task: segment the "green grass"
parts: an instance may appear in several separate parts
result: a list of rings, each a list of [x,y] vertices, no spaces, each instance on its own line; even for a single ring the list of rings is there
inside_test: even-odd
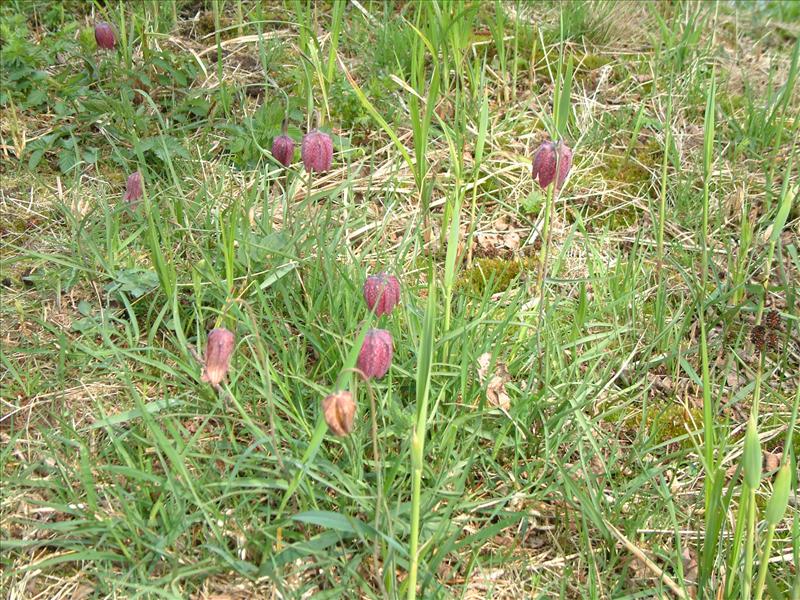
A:
[[[797,474],[800,331],[798,13],[791,3],[433,2],[180,1],[159,3],[5,2],[0,9],[0,281],[1,289],[0,415],[0,586],[9,597],[458,598],[798,598],[800,546]],[[317,124],[334,139],[333,168],[309,179],[298,157],[287,171],[269,153],[285,119],[295,141]],[[531,152],[549,138],[564,139],[574,151],[574,164],[562,191],[541,190],[531,178]],[[385,378],[364,382],[352,371],[365,329],[387,328],[395,339],[392,366]],[[228,376],[219,392],[200,381],[207,331],[223,325],[238,340]],[[361,297],[365,276],[380,271],[394,272],[402,282],[402,301],[390,316],[373,317]],[[319,404],[328,392],[350,388],[358,404],[354,431],[341,439],[328,432]],[[95,18],[114,24],[120,44],[112,53],[96,49],[92,29]],[[135,208],[121,201],[126,177],[137,168],[144,174],[145,195]],[[763,352],[756,345],[761,324],[768,325]]]

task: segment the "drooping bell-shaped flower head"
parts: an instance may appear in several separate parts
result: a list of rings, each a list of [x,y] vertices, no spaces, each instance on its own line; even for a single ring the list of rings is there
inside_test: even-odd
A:
[[[233,333],[225,328],[216,328],[211,330],[208,334],[204,368],[201,380],[216,386],[223,380],[229,368],[230,360],[235,344],[235,338]]]
[[[572,150],[562,141],[557,143],[549,142],[542,143],[535,154],[532,163],[532,175],[535,181],[538,178],[539,185],[544,189],[556,179],[556,189],[560,189],[565,181],[572,165]],[[558,175],[556,178],[556,171],[558,168]]]
[[[130,204],[136,204],[141,198],[143,193],[142,182],[142,174],[138,171],[134,171],[127,179],[125,192],[123,196],[124,201]]]
[[[276,137],[273,142],[271,151],[273,156],[285,167],[289,167],[293,161],[295,145],[294,141],[287,135],[283,134]]]
[[[370,329],[366,334],[357,361],[357,367],[368,378],[382,378],[388,371],[391,363],[393,352],[393,342],[391,334],[388,331],[380,329]]]
[[[398,280],[395,276],[384,273],[368,276],[364,285],[363,292],[366,303],[371,311],[377,316],[390,313],[400,300],[400,285]]]
[[[344,390],[331,394],[324,398],[322,402],[323,414],[327,424],[333,433],[338,436],[344,436],[348,434],[352,431],[356,409],[356,405],[349,391]]]
[[[96,43],[101,48],[109,50],[114,48],[116,41],[116,37],[113,28],[109,23],[102,21],[95,23],[95,28],[94,30]]]
[[[301,155],[306,171],[311,172],[325,172],[329,170],[332,164],[333,146],[331,138],[326,134],[318,130],[313,130],[304,136],[301,146]]]

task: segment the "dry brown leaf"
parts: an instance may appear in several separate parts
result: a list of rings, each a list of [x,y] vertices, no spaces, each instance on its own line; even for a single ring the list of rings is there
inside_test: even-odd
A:
[[[478,244],[481,248],[485,250],[494,249],[502,245],[502,240],[500,235],[496,234],[482,233],[476,234],[476,240]]]
[[[487,400],[491,406],[500,408],[507,411],[510,407],[510,398],[505,388],[505,383],[510,380],[510,375],[504,364],[498,362],[495,366],[495,374],[489,379],[486,392]],[[478,367],[477,371],[479,380],[483,384],[486,380],[489,373],[489,366],[491,362],[491,353],[488,352],[483,354],[477,359]]]
[[[765,472],[769,473],[777,470],[780,466],[782,458],[782,453],[773,453],[768,451],[764,451],[764,468]]]
[[[684,577],[687,582],[696,582],[698,575],[698,561],[695,552],[688,547],[684,547],[682,554],[682,558],[684,573]],[[687,591],[690,598],[696,598],[697,592],[697,586],[691,585],[687,587]]]
[[[504,246],[512,250],[517,250],[520,246],[520,237],[518,233],[514,232],[508,232],[504,237]]]
[[[601,476],[606,473],[606,469],[602,459],[597,455],[593,455],[590,461],[589,467],[593,474],[597,476]]]
[[[84,600],[90,597],[94,590],[93,588],[85,584],[81,584],[76,587],[71,596],[70,600]]]
[[[486,391],[488,401],[490,405],[506,410],[510,409],[510,398],[505,389],[505,379],[499,376],[494,376],[490,381]]]
[[[497,231],[506,231],[509,227],[509,221],[507,216],[503,215],[494,221],[494,226]]]
[[[521,245],[521,239],[520,234],[515,231],[508,230],[508,224],[504,224],[503,233],[477,233],[475,237],[475,246],[484,251],[484,254],[494,256],[499,250],[501,254],[507,255],[509,250],[513,252],[519,249]]]
[[[491,361],[491,353],[487,352],[480,356],[477,360],[478,366],[477,374],[480,382],[483,383],[487,377],[488,371],[489,366]]]

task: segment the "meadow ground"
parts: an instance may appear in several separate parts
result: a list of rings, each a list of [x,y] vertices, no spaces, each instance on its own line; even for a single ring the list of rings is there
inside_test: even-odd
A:
[[[0,264],[2,271],[0,586],[6,598],[725,598],[800,598],[796,417],[800,398],[800,224],[797,79],[800,2],[429,2],[188,0],[137,3],[7,0],[0,5]],[[548,140],[560,140],[574,151],[569,177],[558,192],[532,179],[532,156]],[[354,367],[368,327],[390,331],[394,353],[386,376],[362,381]],[[236,335],[230,369],[218,389],[201,380],[208,331],[223,326]],[[371,314],[361,294],[366,275],[386,271],[399,277],[402,300],[388,316]],[[323,417],[322,398],[347,387],[358,405],[350,435],[334,436]],[[299,141],[316,126],[333,139],[332,166],[311,176],[303,168]],[[284,122],[298,147],[287,169],[270,152]],[[124,201],[127,177],[142,173],[142,198]]]

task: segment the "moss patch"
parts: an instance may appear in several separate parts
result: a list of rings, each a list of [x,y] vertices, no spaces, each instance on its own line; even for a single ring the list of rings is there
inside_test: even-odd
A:
[[[576,56],[575,59],[578,62],[580,70],[595,70],[613,62],[613,58],[606,56],[602,56],[591,54],[586,54],[582,56]]]
[[[537,261],[537,257],[526,257],[521,259],[483,258],[476,259],[471,267],[462,272],[456,283],[456,290],[473,293],[481,295],[488,289],[492,291],[502,291],[507,289],[521,276],[535,272]]]
[[[199,33],[203,36],[213,33],[217,30],[213,11],[207,11],[199,16],[197,27]],[[232,19],[224,14],[219,14],[220,35],[221,39],[231,39],[237,35],[236,29],[227,29],[234,24]]]
[[[677,403],[670,403],[660,407],[651,407],[647,412],[645,425],[653,437],[656,444],[666,443],[686,435],[687,429],[691,431],[701,424],[703,418],[702,409],[696,408],[687,408]],[[641,427],[642,412],[637,412],[633,415],[617,419],[608,419],[612,421],[622,421],[625,428],[632,431]],[[692,448],[691,439],[686,438],[679,442],[682,448]]]
[[[747,97],[745,95],[741,94],[728,93],[723,91],[718,94],[717,101],[722,111],[729,115],[735,114],[748,108],[749,104]]]
[[[608,156],[604,168],[611,179],[627,184],[638,185],[649,182],[651,178],[651,171],[660,167],[662,152],[660,145],[655,140],[651,140],[646,143],[635,146],[629,156],[622,155]]]

